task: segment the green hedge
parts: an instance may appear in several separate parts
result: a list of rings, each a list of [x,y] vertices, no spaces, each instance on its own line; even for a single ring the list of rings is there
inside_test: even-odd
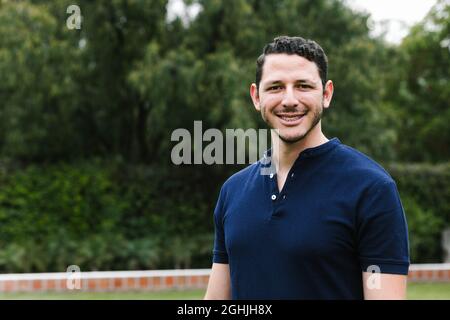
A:
[[[450,163],[442,164],[391,164],[385,166],[397,183],[407,218],[409,228],[409,232],[411,253],[411,260],[416,263],[437,262],[441,262],[443,253],[441,247],[441,233],[443,229],[450,226]]]
[[[158,168],[143,166],[126,165],[120,161],[108,161],[95,160],[71,164],[34,165],[23,168],[0,168],[0,272],[24,272],[65,271],[68,265],[77,264],[83,270],[117,270],[171,268],[210,267],[213,241],[212,213],[220,186],[230,173],[218,171],[216,167],[203,167],[193,166]],[[385,166],[395,179],[399,188],[409,225],[412,262],[439,262],[442,254],[440,247],[440,235],[443,228],[450,225],[450,165],[410,165],[393,164]]]
[[[63,271],[71,264],[79,265],[82,270],[113,270],[200,267],[209,265],[213,239],[212,209],[217,193],[208,182],[197,181],[202,178],[197,169],[191,168],[153,168],[127,166],[119,162],[92,161],[74,164],[63,164],[47,166],[30,166],[24,169],[3,170],[0,179],[0,272],[26,272]],[[210,192],[199,192],[203,186]]]

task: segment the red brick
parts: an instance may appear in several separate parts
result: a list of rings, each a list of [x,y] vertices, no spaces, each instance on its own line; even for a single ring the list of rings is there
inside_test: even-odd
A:
[[[40,280],[34,280],[33,283],[33,288],[34,290],[38,290],[42,289],[42,281]]]
[[[141,288],[147,288],[148,286],[148,282],[149,284],[148,278],[143,277],[138,279],[140,280],[138,281],[140,289]]]
[[[171,287],[174,285],[174,277],[170,276],[168,276],[165,278],[165,282],[166,286]]]
[[[113,284],[113,288],[115,289],[119,289],[123,288],[124,284],[124,283],[123,279],[119,278],[115,278]]]
[[[56,287],[56,281],[54,280],[47,280],[46,287],[47,285],[47,289],[54,290]]]
[[[88,289],[91,290],[95,290],[97,286],[96,283],[97,280],[95,279],[88,279]]]
[[[193,285],[197,285],[199,281],[199,277],[197,276],[191,276],[190,279],[190,283]]]
[[[7,280],[5,282],[4,280],[4,285],[3,287],[5,292],[10,292],[14,291],[15,283],[15,281]]]
[[[57,288],[59,283],[59,289],[62,290],[68,290],[67,284],[67,280],[57,280]]]

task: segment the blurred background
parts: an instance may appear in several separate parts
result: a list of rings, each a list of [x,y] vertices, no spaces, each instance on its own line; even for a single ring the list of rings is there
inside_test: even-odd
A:
[[[65,272],[68,265],[78,265],[82,271],[210,268],[213,240],[213,211],[220,187],[227,177],[243,167],[238,165],[174,165],[171,161],[171,132],[178,127],[192,130],[194,120],[201,120],[204,128],[266,128],[259,114],[254,111],[248,92],[255,75],[255,61],[265,44],[278,35],[297,35],[316,40],[324,48],[329,60],[329,77],[336,84],[331,109],[325,111],[322,126],[327,137],[337,137],[344,143],[362,151],[383,165],[396,180],[408,220],[412,263],[440,263],[445,261],[443,231],[450,226],[450,2],[446,0],[431,1],[418,20],[405,25],[391,17],[383,20],[361,6],[362,1],[315,0],[208,0],[174,1],[160,0],[64,1],[37,0],[22,1],[0,0],[0,273]],[[73,3],[81,9],[80,29],[69,28],[67,8]],[[413,1],[397,1],[404,3],[403,12],[414,8]],[[386,5],[381,11],[391,12]]]

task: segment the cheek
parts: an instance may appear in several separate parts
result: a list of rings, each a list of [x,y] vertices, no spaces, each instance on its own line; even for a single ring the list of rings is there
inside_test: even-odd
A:
[[[271,109],[275,107],[281,103],[281,100],[279,96],[275,95],[272,95],[264,97],[264,99],[261,99],[261,106],[266,108],[267,109]]]
[[[298,95],[297,98],[299,102],[307,106],[309,106],[311,107],[321,103],[321,99],[322,99],[321,95],[314,92],[303,92],[303,93]]]

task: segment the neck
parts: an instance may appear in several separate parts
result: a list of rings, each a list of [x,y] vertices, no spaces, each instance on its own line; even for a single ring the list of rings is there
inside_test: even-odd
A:
[[[277,172],[288,172],[299,155],[303,150],[321,145],[329,141],[321,131],[321,124],[320,122],[302,139],[294,143],[287,143],[281,140],[278,135],[274,132],[271,133],[272,142],[273,148],[273,158]]]

